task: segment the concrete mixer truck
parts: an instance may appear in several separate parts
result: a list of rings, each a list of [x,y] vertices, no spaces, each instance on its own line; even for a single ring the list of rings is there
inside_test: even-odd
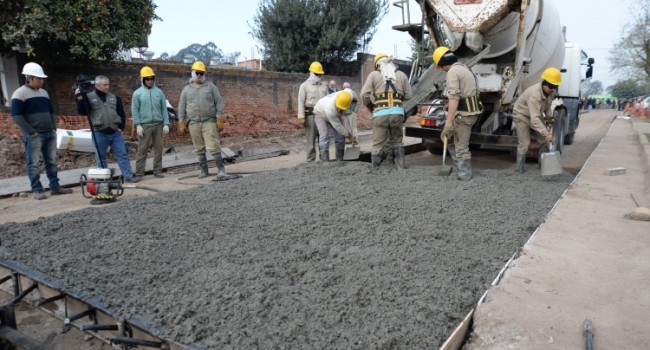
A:
[[[580,87],[582,80],[591,78],[594,60],[586,55],[577,44],[566,42],[557,11],[551,0],[416,0],[423,13],[423,21],[416,25],[404,20],[402,25],[395,25],[393,29],[407,32],[423,47],[429,46],[432,52],[437,46],[446,46],[477,75],[481,101],[484,108],[482,115],[474,126],[470,141],[470,147],[516,147],[517,139],[512,120],[512,108],[518,96],[528,87],[541,81],[540,76],[543,70],[550,66],[561,68],[562,82],[558,90],[558,97],[554,102],[554,114],[556,122],[553,126],[556,148],[562,152],[563,145],[572,143],[578,126],[581,97]],[[432,63],[428,69],[423,68],[425,61],[431,62],[430,55],[415,60],[411,74],[414,97],[404,105],[407,116],[420,113],[419,126],[406,124],[405,135],[422,139],[424,144],[432,153],[440,148],[440,135],[445,119],[445,74]],[[403,9],[405,19],[410,15],[408,0],[402,0],[392,3]],[[534,142],[529,151],[529,156],[535,156]]]

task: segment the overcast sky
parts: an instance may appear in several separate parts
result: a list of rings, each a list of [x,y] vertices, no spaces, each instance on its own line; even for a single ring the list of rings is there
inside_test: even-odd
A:
[[[180,1],[175,0],[154,0],[157,6],[156,13],[163,21],[154,21],[149,41],[149,50],[154,52],[156,58],[164,52],[172,54],[194,43],[205,44],[212,41],[225,53],[241,52],[240,60],[261,57],[256,48],[257,43],[250,34],[253,20],[258,8],[259,0],[241,0],[234,2],[207,0]],[[567,40],[580,44],[587,53],[596,60],[593,80],[599,80],[606,87],[616,83],[616,75],[610,72],[609,53],[610,48],[616,45],[621,35],[621,27],[630,20],[627,14],[631,0],[620,0],[612,7],[612,1],[600,0],[545,0],[554,3],[560,14],[560,22],[567,27]],[[391,4],[396,1],[390,0],[391,5],[389,11],[380,24],[372,42],[366,51],[371,53],[386,52],[401,58],[410,56],[409,35],[393,30],[392,26],[402,24],[402,11]],[[420,12],[416,2],[412,0],[410,6],[412,22],[420,22]]]

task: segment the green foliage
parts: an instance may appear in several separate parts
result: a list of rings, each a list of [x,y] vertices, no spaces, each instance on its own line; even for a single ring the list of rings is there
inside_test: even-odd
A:
[[[609,60],[612,65],[612,71],[618,72],[627,78],[643,79],[646,85],[650,82],[650,0],[632,1],[628,13],[631,19],[622,29],[622,36],[618,44],[611,48]]]
[[[593,81],[589,80],[582,83],[582,90],[584,95],[590,95],[588,96],[601,94],[603,91],[603,87],[602,82],[598,81],[599,80]]]
[[[183,61],[186,56],[191,58],[192,62],[198,60],[203,62],[207,65],[213,60],[220,63],[235,63],[240,55],[240,52],[236,52],[225,55],[221,49],[213,42],[208,42],[207,44],[203,45],[196,43],[192,44],[187,47],[180,50],[175,56],[171,56],[165,51],[160,57],[161,59]]]
[[[645,90],[637,81],[632,79],[627,79],[629,80],[619,81],[615,84],[609,87],[608,88],[608,92],[613,96],[620,98],[631,98],[645,94]]]
[[[271,70],[288,72],[293,71],[305,72],[312,61],[318,61],[322,63],[327,74],[334,74],[343,69],[344,63],[352,60],[356,52],[362,47],[364,42],[369,42],[376,31],[376,27],[388,10],[388,0],[261,0],[254,19],[255,27],[252,31],[253,37],[261,43],[266,67]]]
[[[80,0],[76,1],[62,0],[15,0],[0,2],[0,52],[9,53],[20,51],[34,57],[40,62],[58,62],[100,60],[107,60],[117,58],[120,50],[127,50],[136,46],[151,32],[151,20],[159,19],[154,12],[156,6],[152,0]]]

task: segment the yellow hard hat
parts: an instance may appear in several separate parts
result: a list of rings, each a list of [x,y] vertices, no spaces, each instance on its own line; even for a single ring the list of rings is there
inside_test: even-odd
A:
[[[351,94],[347,91],[345,90],[341,90],[343,91],[338,92],[335,98],[335,104],[338,109],[344,110],[348,110],[350,106],[352,98]]]
[[[140,73],[140,78],[149,77],[155,76],[154,72],[151,67],[145,66],[141,68]]]
[[[441,59],[444,55],[450,51],[449,47],[441,46],[435,49],[432,58],[437,67],[438,66]]]
[[[317,61],[315,61],[310,64],[309,71],[315,73],[313,74],[318,74],[322,75],[324,74],[323,67],[321,63]]]
[[[200,61],[197,61],[193,63],[191,69],[194,71],[199,71],[204,72],[206,71],[206,67],[204,63]]]
[[[545,69],[541,76],[542,79],[547,82],[553,85],[559,86],[561,83],[561,74],[560,70],[554,67],[550,67],[546,69]]]
[[[373,62],[373,66],[376,71],[377,68],[377,63],[380,59],[385,57],[389,57],[389,55],[385,53],[379,53],[375,55]]]

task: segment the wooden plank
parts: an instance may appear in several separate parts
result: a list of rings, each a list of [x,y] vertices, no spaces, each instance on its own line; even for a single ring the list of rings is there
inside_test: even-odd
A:
[[[461,348],[466,338],[472,322],[473,313],[475,309],[473,307],[463,320],[455,329],[447,340],[440,348],[440,350],[457,350]]]

